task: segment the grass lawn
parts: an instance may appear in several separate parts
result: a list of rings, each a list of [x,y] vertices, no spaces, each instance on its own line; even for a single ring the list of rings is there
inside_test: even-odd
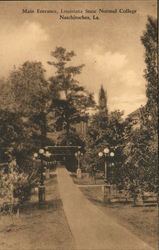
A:
[[[81,190],[88,199],[100,208],[103,212],[104,213],[108,214],[113,217],[116,221],[116,222],[125,227],[144,241],[157,250],[158,248],[158,208],[156,207],[134,207],[131,205],[118,204],[111,205],[107,205],[103,203],[103,198],[102,191],[101,187],[80,187]]]
[[[46,190],[46,204],[39,208],[37,200],[37,194],[32,196],[31,202],[25,204],[21,210],[19,218],[14,217],[14,224],[12,224],[11,219],[7,216],[0,214],[0,250],[71,250],[75,249],[75,243],[65,216],[59,194],[56,176],[54,174],[54,177],[47,181]],[[158,235],[157,231],[158,227],[158,211],[156,207],[133,207],[129,205],[117,204],[119,205],[107,205],[103,203],[103,196],[101,187],[97,187],[93,185],[92,187],[80,187],[81,190],[87,198],[101,209],[104,213],[109,214],[120,224],[128,229],[157,250],[157,241]],[[73,177],[75,184],[95,184],[93,179],[86,176],[80,180]],[[97,179],[96,184],[103,184],[103,179]]]
[[[98,185],[102,184],[100,185],[104,184],[104,178],[102,174],[96,174],[96,178],[95,179],[92,177],[90,177],[88,173],[82,173],[82,177],[83,178],[79,179],[75,176],[77,175],[73,173],[72,175],[71,173],[72,178],[74,183],[80,185],[91,185],[98,184]]]
[[[37,195],[34,197],[32,197],[32,202],[25,205],[21,211],[19,218],[14,217],[14,225],[11,224],[11,220],[8,216],[0,215],[0,249],[3,250],[54,250],[54,249],[69,250],[74,249],[74,240],[69,228],[63,209],[62,203],[59,196],[56,177],[55,177],[49,181],[47,185],[46,199],[47,201],[43,207],[39,208],[37,201]]]

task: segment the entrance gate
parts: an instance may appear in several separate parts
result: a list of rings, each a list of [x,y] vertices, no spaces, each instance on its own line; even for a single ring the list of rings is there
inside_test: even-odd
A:
[[[65,165],[69,171],[75,171],[77,168],[77,160],[75,156],[75,153],[81,150],[81,146],[46,146],[45,149],[49,151],[51,154],[50,161],[53,162],[58,162]]]

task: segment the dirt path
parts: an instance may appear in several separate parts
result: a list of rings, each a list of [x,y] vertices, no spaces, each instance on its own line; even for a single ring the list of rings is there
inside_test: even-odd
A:
[[[72,232],[75,238],[77,249],[84,250],[152,250],[152,248],[137,237],[125,228],[115,222],[111,216],[104,213],[89,201],[85,197],[79,189],[73,182],[67,170],[63,167],[57,169],[57,174],[60,194],[63,204],[65,213]]]

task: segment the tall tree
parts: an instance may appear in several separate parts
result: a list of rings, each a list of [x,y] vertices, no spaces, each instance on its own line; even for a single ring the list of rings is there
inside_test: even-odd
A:
[[[153,103],[157,105],[158,101],[158,68],[157,70],[158,65],[157,60],[158,50],[157,31],[158,33],[157,24],[157,19],[153,19],[152,17],[148,17],[147,23],[146,25],[146,29],[141,37],[141,40],[145,48],[145,60],[146,66],[145,73],[145,77],[147,81],[147,85],[146,94],[148,99],[148,103]]]
[[[87,109],[94,104],[94,102],[91,94],[88,93],[83,86],[79,84],[79,83],[75,78],[76,75],[80,74],[82,69],[85,65],[73,66],[69,66],[72,59],[75,55],[74,51],[67,52],[65,48],[57,47],[51,54],[55,59],[55,61],[49,62],[48,61],[49,65],[53,65],[56,69],[56,74],[49,79],[50,83],[50,90],[55,89],[59,90],[61,95],[61,99],[57,94],[57,99],[53,98],[51,107],[54,112],[55,109],[55,120],[54,127],[58,130],[65,130],[65,136],[63,133],[63,137],[65,137],[65,142],[67,145],[70,141],[70,134],[75,130],[74,125],[82,121],[87,121],[88,115]]]
[[[124,149],[126,157],[125,164],[125,172],[131,192],[135,195],[141,191],[152,191],[157,192],[158,186],[158,173],[157,175],[158,167],[158,144],[157,127],[158,123],[157,114],[158,92],[158,84],[157,61],[157,20],[152,18],[153,17],[148,17],[146,28],[141,37],[141,41],[145,48],[145,61],[146,65],[145,74],[144,74],[147,82],[146,87],[147,104],[139,109],[138,122],[137,126],[134,130],[134,122],[136,121],[131,120],[127,123],[126,127],[126,134],[125,147]]]
[[[152,191],[157,192],[158,181],[157,166],[157,140],[155,140],[151,130],[147,128],[148,124],[144,125],[145,120],[142,115],[141,115],[137,125],[133,118],[128,117],[125,122],[125,139],[123,152],[125,156],[125,160],[123,166],[124,171],[123,176],[125,179],[125,183],[126,187],[134,197],[136,199],[137,195],[142,192],[147,191]],[[142,107],[141,110],[145,109],[145,107]]]
[[[146,116],[152,117],[151,122],[151,129],[156,133],[157,133],[158,119],[157,120],[158,114],[158,91],[159,87],[158,78],[158,61],[157,63],[158,55],[158,40],[157,33],[158,35],[157,23],[157,19],[151,18],[153,17],[148,17],[147,23],[146,25],[146,29],[141,37],[141,41],[145,48],[145,60],[146,66],[145,73],[145,77],[147,81],[146,90],[147,101],[146,110],[145,109],[147,115]]]
[[[85,161],[87,166],[89,166],[89,170],[93,173],[95,173],[95,169],[99,168],[103,168],[101,162],[98,158],[98,152],[102,150],[103,143],[104,141],[107,145],[108,143],[108,137],[110,132],[108,128],[108,116],[107,101],[107,97],[104,89],[101,85],[99,92],[99,96],[97,108],[97,112],[90,118],[89,125],[87,131],[86,144],[86,148]],[[105,138],[105,136],[107,132],[107,136]]]
[[[34,140],[39,140],[39,144],[45,144],[47,128],[47,117],[46,119],[47,112],[48,90],[48,86],[44,74],[45,71],[42,66],[41,62],[31,62],[27,61],[17,70],[12,71],[10,76],[11,88],[15,101],[16,112],[19,112],[23,118],[24,123],[28,126],[31,130],[32,135],[35,136]]]
[[[98,109],[96,113],[92,117],[88,128],[86,142],[86,150],[85,161],[90,168],[90,170],[96,169],[100,170],[104,170],[104,158],[100,159],[97,154],[107,146],[116,153],[114,159],[115,165],[109,171],[109,182],[120,184],[122,178],[121,173],[121,168],[123,161],[122,149],[123,137],[123,129],[124,129],[122,117],[123,113],[117,110],[108,114],[107,101],[107,96],[105,91],[101,85],[99,92]]]
[[[147,149],[145,167],[145,169],[149,170],[145,172],[150,174],[146,174],[147,178],[147,182],[150,189],[153,189],[152,186],[154,187],[154,191],[156,191],[156,187],[158,179],[157,171],[158,161],[158,133],[158,91],[159,87],[158,78],[158,60],[157,62],[158,56],[158,30],[157,19],[150,17],[148,17],[146,28],[141,38],[141,41],[145,48],[145,60],[146,66],[145,73],[145,77],[147,81],[146,89],[147,103],[145,108],[141,109],[141,128],[148,137],[149,134],[149,140],[146,139],[144,142]]]

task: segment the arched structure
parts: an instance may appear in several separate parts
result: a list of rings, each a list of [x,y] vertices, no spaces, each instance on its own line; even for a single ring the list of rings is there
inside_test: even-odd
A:
[[[50,160],[52,162],[54,162],[55,161],[65,165],[69,171],[75,171],[77,168],[77,160],[75,156],[75,154],[77,151],[81,151],[81,146],[45,146],[45,149],[49,151],[51,153]]]

